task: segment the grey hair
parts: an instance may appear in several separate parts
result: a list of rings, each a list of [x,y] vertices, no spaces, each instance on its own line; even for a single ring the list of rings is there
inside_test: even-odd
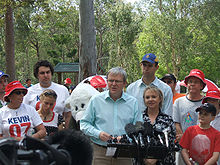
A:
[[[127,74],[123,68],[119,67],[113,67],[115,68],[111,68],[107,73],[107,78],[108,80],[108,75],[111,74],[115,75],[119,75],[119,74],[123,76],[123,81],[126,82],[127,76]]]
[[[160,104],[159,102],[159,107],[162,108],[163,100],[163,94],[161,90],[157,87],[153,85],[149,85],[151,86],[146,87],[143,93],[143,98],[144,100],[145,93],[149,90],[156,92],[159,96],[159,97],[161,100]]]

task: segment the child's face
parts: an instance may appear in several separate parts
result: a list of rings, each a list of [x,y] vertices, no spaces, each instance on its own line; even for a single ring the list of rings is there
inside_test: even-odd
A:
[[[40,100],[42,109],[46,111],[53,110],[53,108],[55,104],[56,101],[55,98],[46,96]]]
[[[144,101],[145,105],[149,108],[153,108],[151,109],[158,108],[159,110],[159,105],[161,101],[161,99],[159,95],[156,91],[151,90],[147,90],[144,95]]]
[[[211,98],[207,98],[206,101],[208,103],[210,103],[214,105],[217,111],[219,111],[220,109],[220,105],[218,104],[220,104],[218,99]]]
[[[211,121],[215,119],[215,116],[212,116],[212,114],[207,112],[204,110],[200,110],[199,113],[199,123],[203,125],[209,125]]]

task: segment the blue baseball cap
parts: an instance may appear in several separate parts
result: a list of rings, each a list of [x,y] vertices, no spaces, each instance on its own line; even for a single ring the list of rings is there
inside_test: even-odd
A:
[[[141,63],[145,61],[152,63],[152,64],[160,62],[159,61],[157,57],[155,57],[157,56],[152,53],[147,53],[149,54],[145,54],[142,59]]]
[[[9,77],[9,75],[4,73],[3,71],[0,71],[0,78],[3,76]]]

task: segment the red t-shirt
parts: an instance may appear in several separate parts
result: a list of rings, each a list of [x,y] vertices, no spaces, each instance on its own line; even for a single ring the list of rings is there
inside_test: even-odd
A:
[[[212,156],[213,154],[213,152],[220,152],[220,132],[212,127],[211,127],[207,129],[202,129],[197,125],[187,128],[180,141],[180,145],[185,149],[189,150],[189,155],[193,160],[197,162],[201,165],[205,164]]]

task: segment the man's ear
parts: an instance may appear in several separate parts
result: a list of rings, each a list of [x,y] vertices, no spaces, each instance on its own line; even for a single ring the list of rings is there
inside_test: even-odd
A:
[[[214,120],[216,116],[213,116],[212,114],[212,120],[211,118],[212,122]]]
[[[124,83],[124,88],[125,88],[127,84],[127,79]]]

